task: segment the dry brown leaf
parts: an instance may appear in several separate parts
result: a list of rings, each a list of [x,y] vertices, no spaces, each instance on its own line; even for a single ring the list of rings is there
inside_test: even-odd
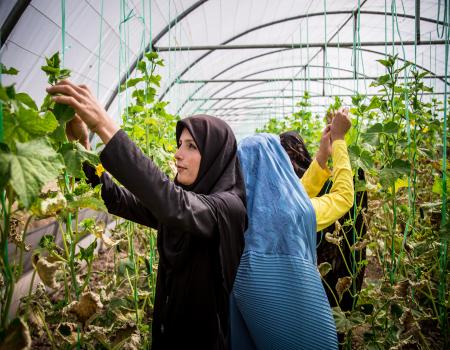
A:
[[[337,283],[336,284],[336,290],[338,294],[339,298],[339,302],[341,300],[344,293],[349,290],[350,287],[352,283],[352,278],[348,276],[340,278],[339,278]]]
[[[75,301],[70,304],[65,308],[65,312],[72,313],[76,315],[78,321],[83,323],[83,324],[87,322],[90,318],[94,316],[103,308],[103,304],[101,303],[99,295],[92,292],[84,292],[80,298],[79,301]]]
[[[28,327],[24,321],[20,318],[16,318],[11,322],[6,330],[5,334],[5,338],[1,341],[0,346],[0,350],[27,350],[31,349],[31,338]]]
[[[45,286],[55,289],[59,286],[56,280],[56,274],[61,266],[61,262],[50,262],[46,257],[42,258],[38,256],[40,255],[35,255],[33,259],[35,268],[38,274]]]

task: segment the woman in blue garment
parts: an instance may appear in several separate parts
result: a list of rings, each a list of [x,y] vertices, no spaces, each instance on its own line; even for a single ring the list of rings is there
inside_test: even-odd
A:
[[[249,225],[245,235],[245,247],[235,281],[230,301],[231,337],[231,348],[239,350],[254,349],[317,349],[324,350],[338,348],[335,325],[330,306],[316,264],[316,210],[300,182],[278,137],[270,134],[260,134],[243,139],[238,148],[238,152],[245,180]],[[348,128],[337,122],[326,130],[323,139],[332,142],[333,127],[340,132],[339,138],[341,143]],[[334,196],[330,195],[324,201],[333,202]],[[338,121],[348,117],[339,117]],[[333,195],[340,191],[338,187]],[[351,173],[344,176],[351,178]]]

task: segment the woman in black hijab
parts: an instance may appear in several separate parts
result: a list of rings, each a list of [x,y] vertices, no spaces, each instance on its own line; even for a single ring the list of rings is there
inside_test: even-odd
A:
[[[173,182],[163,173],[138,148],[111,120],[86,87],[64,81],[48,89],[49,93],[62,94],[54,97],[56,102],[72,105],[78,116],[68,126],[68,134],[78,139],[88,148],[87,127],[98,134],[106,146],[100,156],[104,168],[125,187],[117,186],[107,173],[98,178],[91,167],[85,165],[85,172],[92,185],[102,183],[102,196],[109,212],[158,230],[158,250],[160,257],[158,271],[152,330],[152,349],[226,349],[229,318],[229,297],[244,245],[243,234],[246,228],[245,190],[237,155],[236,140],[230,127],[220,119],[204,115],[190,117],[177,122],[176,135],[179,148],[175,157],[178,173]]]
[[[358,208],[357,212],[353,208],[340,219],[339,222],[346,237],[349,244],[345,243],[342,248],[343,256],[337,246],[327,241],[323,238],[327,232],[333,233],[335,229],[335,223],[329,226],[321,231],[321,239],[317,247],[317,263],[329,262],[333,269],[326,276],[322,277],[332,289],[324,285],[331,307],[340,306],[343,311],[347,311],[352,310],[355,300],[350,293],[354,294],[361,290],[365,268],[361,267],[359,272],[356,277],[354,286],[350,287],[349,291],[345,292],[338,305],[336,305],[336,300],[332,293],[337,297],[336,285],[339,278],[345,277],[349,275],[346,265],[356,269],[357,262],[365,259],[366,255],[365,248],[354,252],[354,258],[350,248],[355,242],[353,227],[354,226],[356,234],[361,237],[365,235],[367,228],[363,220],[361,212],[363,209],[367,209],[367,193],[359,190],[356,194],[356,199],[355,203]],[[283,147],[286,151],[297,175],[301,179],[308,168],[312,161],[311,157],[301,136],[295,131],[291,131],[280,134],[280,140]],[[331,187],[331,181],[327,181],[320,192],[318,196],[326,194]],[[358,181],[365,181],[364,173],[362,169],[358,169]],[[348,225],[348,222],[354,223],[354,225]]]

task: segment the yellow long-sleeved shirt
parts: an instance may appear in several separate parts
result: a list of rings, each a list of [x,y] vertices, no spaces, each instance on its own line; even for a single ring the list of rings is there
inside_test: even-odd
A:
[[[332,155],[333,167],[332,180],[333,184],[328,194],[316,198],[324,184],[331,174],[329,170],[321,168],[315,159],[302,177],[301,181],[307,193],[311,200],[316,215],[317,231],[322,230],[343,216],[353,206],[354,194],[353,178],[346,142],[343,140],[335,140],[332,145]]]

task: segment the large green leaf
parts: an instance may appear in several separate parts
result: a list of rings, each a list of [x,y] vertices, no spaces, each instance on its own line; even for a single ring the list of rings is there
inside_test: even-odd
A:
[[[36,110],[23,108],[21,107],[16,114],[11,114],[5,117],[4,121],[5,133],[5,141],[11,145],[14,141],[25,142],[35,137],[43,136],[54,131],[58,124],[58,123],[53,114],[49,111],[41,115]]]
[[[29,207],[33,201],[39,194],[43,185],[57,178],[63,168],[63,164],[62,157],[52,149],[46,141],[40,139],[24,143],[16,142],[15,152],[10,152],[0,151],[0,174],[7,173],[10,168],[8,181],[25,207]]]
[[[60,152],[63,156],[67,171],[68,175],[80,178],[84,178],[85,176],[82,170],[82,164],[86,161],[93,165],[97,165],[100,161],[98,156],[95,152],[88,151],[82,146],[78,143],[66,143],[61,146]]]
[[[380,180],[382,184],[394,184],[395,180],[404,175],[408,175],[411,169],[410,163],[407,161],[399,159],[395,159],[390,166],[387,166],[380,171]]]

